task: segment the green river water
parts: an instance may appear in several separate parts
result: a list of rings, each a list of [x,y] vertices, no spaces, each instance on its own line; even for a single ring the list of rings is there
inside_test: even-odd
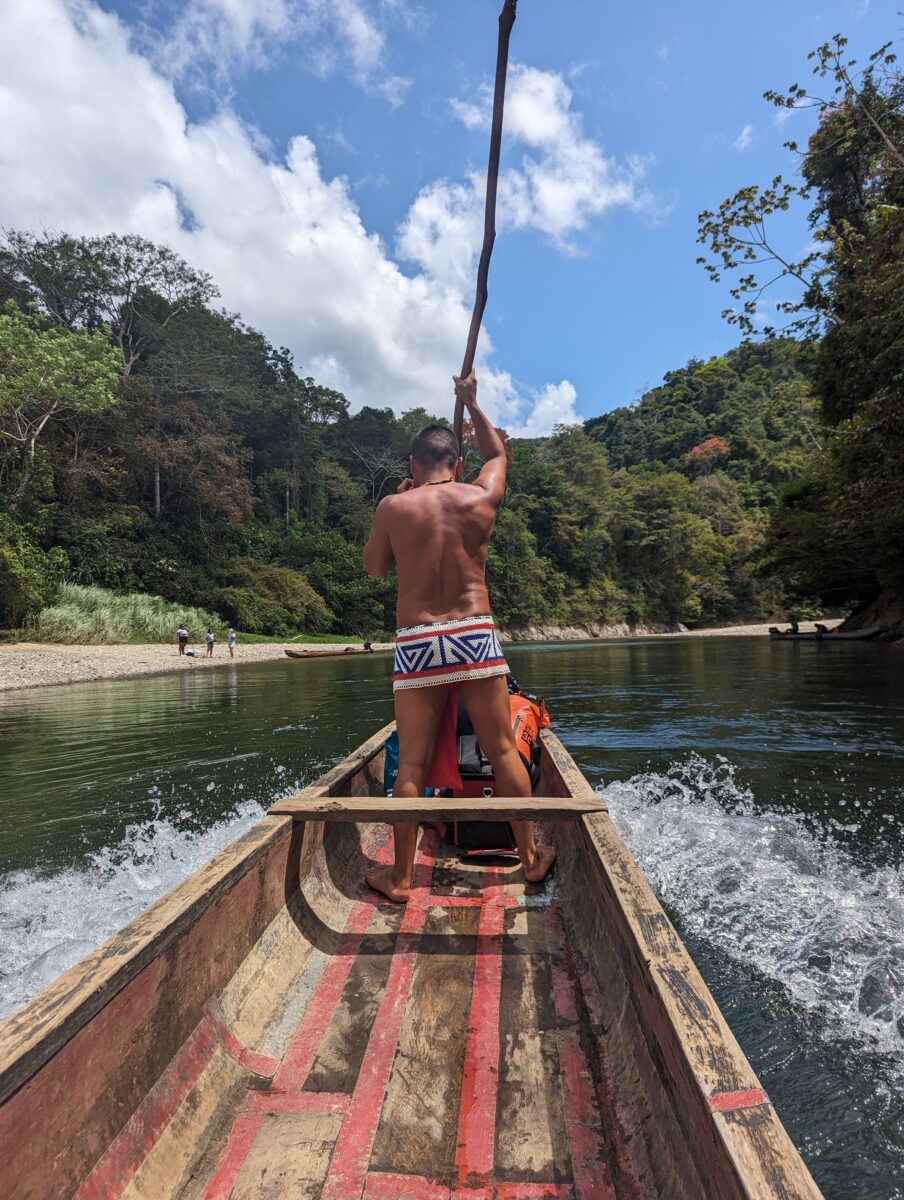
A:
[[[904,780],[904,649],[867,645],[772,644],[759,638],[690,639],[510,647],[511,664],[523,685],[547,698],[557,731],[593,784],[603,791],[620,829],[683,936],[743,1047],[829,1200],[902,1200],[904,1035],[901,863]],[[391,717],[388,656],[232,665],[213,670],[0,694],[0,1016],[6,1014],[248,827],[277,795],[311,781]]]

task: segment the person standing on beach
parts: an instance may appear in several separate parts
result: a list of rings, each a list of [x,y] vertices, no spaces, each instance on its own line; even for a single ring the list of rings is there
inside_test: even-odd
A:
[[[236,634],[234,629],[230,627],[227,631],[227,645],[230,657],[234,659],[235,655]]]
[[[505,488],[507,461],[502,440],[476,402],[477,380],[473,371],[465,381],[454,376],[456,392],[468,410],[485,463],[474,484],[462,484],[460,447],[451,429],[440,425],[426,426],[414,439],[410,461],[411,476],[379,504],[364,555],[365,568],[371,576],[384,577],[395,564],[398,582],[396,650],[393,683],[400,763],[392,795],[405,798],[422,796],[448,700],[448,686],[454,684],[466,708],[482,750],[493,766],[499,795],[530,797],[532,788],[512,731],[507,682],[508,667],[498,642],[485,581],[488,544]],[[418,830],[417,823],[394,822],[395,862],[367,873],[366,883],[392,900],[403,904],[410,896]],[[530,883],[542,881],[554,862],[554,848],[537,845],[530,820],[511,822],[525,876]]]
[[[177,634],[179,649],[179,655],[184,656],[189,637],[189,632],[184,622],[178,627]]]
[[[210,629],[206,632],[206,657],[211,658],[213,657],[213,653],[215,638],[214,632]]]

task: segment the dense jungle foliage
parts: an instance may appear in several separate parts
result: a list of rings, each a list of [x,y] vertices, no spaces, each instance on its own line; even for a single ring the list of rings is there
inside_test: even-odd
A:
[[[700,220],[712,275],[751,270],[771,254],[801,284],[801,300],[773,306],[791,317],[790,327],[706,362],[690,361],[635,403],[543,439],[515,443],[508,492],[491,545],[488,576],[497,617],[509,629],[540,623],[720,621],[769,617],[808,605],[861,603],[882,588],[904,587],[904,408],[902,404],[904,200],[902,84],[887,47],[856,77],[839,41],[818,51],[817,69],[842,89],[820,102],[820,125],[799,161],[803,184],[746,189]],[[216,305],[216,284],[167,249],[134,236],[79,237],[9,230],[0,249],[0,627],[20,627],[57,600],[62,582],[155,596],[212,612],[241,629],[259,633],[330,632],[371,636],[394,627],[394,582],[367,578],[360,558],[376,502],[403,479],[411,437],[431,415],[366,407],[352,414],[345,398],[299,373],[291,354]],[[781,257],[765,236],[765,219],[802,196],[811,198],[815,249],[799,264]],[[762,287],[747,273],[732,291],[743,307],[729,316],[749,336],[756,328]],[[809,93],[793,88],[789,97],[767,94],[774,103],[800,107]],[[475,472],[478,459],[469,450],[465,470]]]
[[[818,114],[818,126],[803,150],[794,141],[785,144],[797,160],[801,183],[787,183],[779,176],[768,187],[746,187],[700,218],[700,238],[710,256],[701,260],[717,283],[726,275],[735,281],[730,293],[740,307],[724,314],[749,336],[759,329],[764,310],[784,324],[780,332],[807,339],[812,347],[811,378],[826,431],[805,469],[784,491],[772,518],[763,567],[785,581],[790,594],[830,605],[865,604],[883,591],[890,606],[904,595],[904,81],[890,43],[877,50],[863,66],[848,57],[846,39],[837,36],[811,53],[814,86],[791,85],[787,93],[766,92],[766,99],[781,109],[813,108]],[[800,201],[808,204],[813,243],[798,261],[775,240],[773,218]],[[764,309],[771,287],[784,297]],[[779,331],[766,325],[767,337]]]
[[[290,356],[230,314],[213,310],[214,285],[167,250],[133,237],[80,238],[9,234],[2,261],[6,305],[0,314],[3,509],[0,578],[3,623],[19,625],[52,602],[61,580],[129,593],[144,592],[213,611],[243,630],[271,633],[311,630],[373,635],[394,625],[392,581],[367,578],[360,559],[375,504],[404,477],[411,436],[432,417],[423,410],[402,415],[366,407],[352,415],[344,398],[299,375]],[[512,628],[540,621],[681,620],[757,615],[776,606],[774,595],[750,570],[778,486],[799,476],[810,452],[815,414],[805,375],[805,350],[792,340],[737,351],[674,373],[638,405],[538,441],[515,444],[509,490],[489,556],[492,592],[500,621]],[[469,449],[467,469],[476,471],[479,459]]]

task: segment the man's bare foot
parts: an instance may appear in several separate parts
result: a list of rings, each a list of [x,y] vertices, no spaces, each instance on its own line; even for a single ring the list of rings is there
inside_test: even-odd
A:
[[[536,857],[531,865],[523,867],[526,880],[530,883],[539,883],[546,877],[555,862],[556,854],[554,847],[540,844],[537,848]]]
[[[410,886],[398,883],[394,876],[392,867],[384,866],[367,873],[365,877],[365,881],[369,887],[379,892],[393,902],[401,904],[407,902],[410,897]]]

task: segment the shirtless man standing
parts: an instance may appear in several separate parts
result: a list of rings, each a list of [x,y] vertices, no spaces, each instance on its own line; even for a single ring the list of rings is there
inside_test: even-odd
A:
[[[473,372],[466,380],[452,377],[472,421],[485,464],[474,484],[462,484],[460,448],[451,430],[439,425],[426,426],[414,439],[410,461],[411,477],[377,507],[371,537],[364,551],[364,565],[371,576],[384,577],[395,563],[398,579],[396,656],[393,677],[395,711],[399,740],[399,766],[393,794],[398,797],[423,796],[441,721],[446,708],[448,684],[456,684],[480,745],[492,765],[499,796],[530,796],[531,783],[513,737],[506,679],[508,668],[496,638],[485,580],[488,543],[505,488],[507,461],[502,440],[476,402],[477,380]],[[366,883],[392,900],[403,903],[409,898],[417,841],[417,823],[394,823],[395,863],[368,873]],[[537,846],[531,821],[517,821],[512,826],[525,876],[530,883],[542,881],[556,857],[553,847]]]

